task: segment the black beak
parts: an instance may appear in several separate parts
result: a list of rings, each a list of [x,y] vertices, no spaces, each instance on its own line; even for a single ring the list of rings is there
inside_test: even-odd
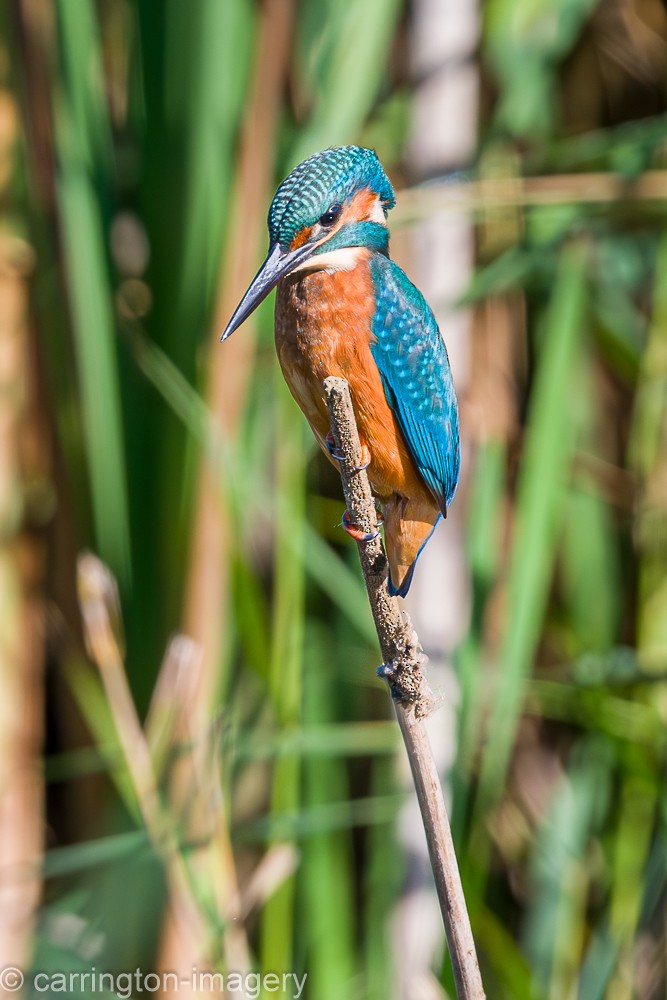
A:
[[[266,258],[237,307],[220,339],[224,341],[241,325],[283,277],[290,273],[297,265],[305,260],[311,255],[315,248],[312,244],[307,243],[294,250],[284,251],[279,243],[275,243],[270,249]]]

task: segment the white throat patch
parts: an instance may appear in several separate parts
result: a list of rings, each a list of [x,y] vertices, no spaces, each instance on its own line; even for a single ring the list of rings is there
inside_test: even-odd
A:
[[[346,247],[315,255],[295,268],[291,273],[308,273],[321,270],[334,271],[344,270],[348,271],[354,269],[361,259],[368,252],[362,247]]]

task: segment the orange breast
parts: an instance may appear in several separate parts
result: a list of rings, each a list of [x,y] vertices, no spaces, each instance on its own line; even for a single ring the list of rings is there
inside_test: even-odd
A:
[[[283,373],[291,392],[307,418],[322,448],[326,453],[325,438],[330,427],[322,385],[327,376],[344,377],[349,383],[360,434],[372,453],[368,471],[371,484],[377,496],[383,499],[397,493],[404,497],[433,502],[430,492],[423,482],[408,451],[394,415],[386,400],[378,369],[370,350],[374,309],[374,294],[367,256],[353,270],[323,271],[292,275],[278,285],[275,316],[276,349]]]

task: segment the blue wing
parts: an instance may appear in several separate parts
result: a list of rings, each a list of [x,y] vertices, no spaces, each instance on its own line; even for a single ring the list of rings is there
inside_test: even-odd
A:
[[[438,501],[444,514],[453,497],[458,483],[460,458],[458,412],[456,396],[445,345],[432,312],[424,298],[395,263],[380,254],[374,254],[371,265],[377,305],[372,328],[375,340],[370,347],[379,369],[387,401],[395,414],[411,454],[421,475]]]

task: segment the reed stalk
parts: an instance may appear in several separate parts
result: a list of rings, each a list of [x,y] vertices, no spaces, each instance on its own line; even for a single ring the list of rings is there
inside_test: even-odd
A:
[[[391,597],[386,586],[387,566],[383,543],[379,535],[370,542],[358,543],[361,564],[383,660],[379,673],[387,682],[408,757],[422,817],[459,1000],[482,1000],[485,996],[440,781],[424,723],[434,704],[423,671],[426,660],[409,618],[400,608],[397,598]],[[377,518],[375,504],[366,471],[358,469],[361,459],[361,448],[348,384],[344,379],[331,377],[323,382],[335,446],[344,457],[340,462],[341,480],[351,519],[365,533],[372,534]]]

